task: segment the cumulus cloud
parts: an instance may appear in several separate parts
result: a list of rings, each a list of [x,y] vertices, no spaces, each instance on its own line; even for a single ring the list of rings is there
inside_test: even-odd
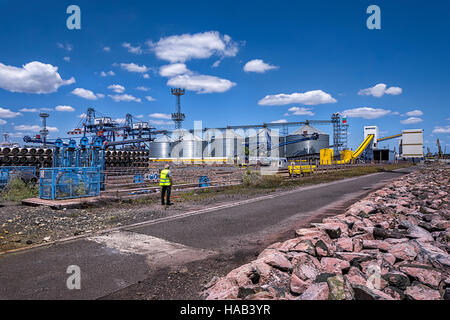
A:
[[[98,98],[102,98],[105,96],[102,94],[96,94],[90,90],[85,89],[81,88],[75,88],[71,93],[85,99],[92,100],[97,100]]]
[[[223,92],[227,91],[237,84],[226,79],[222,79],[214,76],[204,75],[196,75],[186,74],[184,75],[178,75],[168,80],[167,84],[168,86],[184,88],[188,90],[194,91],[198,93],[204,93]]]
[[[184,74],[190,72],[184,63],[174,63],[176,64],[165,65],[160,67],[159,74],[164,77],[172,77],[177,75]]]
[[[151,96],[147,96],[145,97],[146,99],[147,100],[151,102],[152,101],[156,101],[156,99],[155,99]]]
[[[103,49],[103,51],[108,52],[112,51],[111,50],[111,48],[107,46],[106,45]]]
[[[424,113],[420,110],[413,110],[408,112],[404,115],[408,116],[412,116],[410,117],[417,116],[422,116],[423,114]]]
[[[391,87],[387,88],[387,85],[383,83],[379,83],[373,87],[364,89],[362,89],[357,93],[360,95],[371,95],[375,97],[381,97],[385,94],[394,95],[398,95],[402,93],[402,88],[398,87]]]
[[[122,86],[117,84],[114,84],[107,87],[107,88],[117,93],[123,93],[125,91],[125,87]]]
[[[73,107],[64,105],[60,105],[55,107],[55,110],[61,112],[73,112],[76,110]]]
[[[149,123],[155,125],[171,125],[174,123],[170,121],[158,120],[149,120]]]
[[[279,120],[273,121],[270,123],[287,123],[287,120],[285,119],[281,119]]]
[[[115,76],[115,74],[112,70],[107,72],[102,71],[100,74],[102,77],[113,76]]]
[[[13,92],[29,93],[40,94],[56,92],[60,86],[73,84],[76,80],[73,77],[68,80],[63,80],[58,72],[58,68],[49,64],[45,64],[37,61],[33,61],[24,65],[21,67],[8,66],[0,63],[0,88]]]
[[[423,121],[421,118],[415,117],[410,117],[407,119],[399,121],[403,124],[414,124],[419,123]]]
[[[149,114],[149,117],[153,118],[162,119],[170,120],[171,119],[171,115],[170,114],[158,113],[151,113],[153,114]]]
[[[149,72],[147,71],[151,70],[144,65],[140,66],[134,63],[122,63],[120,64],[121,68],[129,72],[144,73]]]
[[[120,95],[108,95],[110,98],[116,102],[124,101],[127,102],[142,102],[142,100],[131,95],[127,94],[124,94]]]
[[[67,56],[63,58],[66,62],[70,62],[71,58]]]
[[[310,108],[300,107],[292,107],[287,110],[293,114],[291,115],[307,115],[314,116],[314,114],[311,110]]]
[[[257,103],[260,105],[284,105],[296,103],[300,103],[306,105],[317,105],[319,104],[334,103],[338,101],[331,96],[331,95],[321,90],[315,90],[302,93],[283,94],[271,95],[267,95]]]
[[[279,67],[265,63],[263,60],[259,59],[253,59],[255,60],[248,61],[244,66],[243,70],[246,72],[250,72],[263,73],[269,70],[278,69]]]
[[[0,125],[3,125],[7,123],[8,122],[2,119],[0,119]]]
[[[375,119],[386,115],[391,113],[391,110],[387,110],[379,108],[363,107],[359,107],[361,108],[348,109],[343,111],[342,114],[348,117],[358,118],[371,119]]]
[[[450,133],[450,125],[446,125],[448,126],[438,126],[434,127],[433,133]]]
[[[222,35],[216,31],[203,32],[202,33],[177,35],[161,38],[156,44],[150,41],[147,43],[151,49],[159,59],[168,61],[172,63],[183,62],[193,59],[203,59],[208,58],[215,54],[223,57],[226,56],[236,56],[238,49],[238,45],[227,35]]]
[[[127,48],[128,52],[135,54],[142,54],[143,50],[142,52],[141,46],[137,46],[135,47],[130,44],[125,42],[121,45],[125,48]]]
[[[136,90],[143,91],[149,91],[149,88],[142,86],[138,86],[136,89]]]
[[[14,128],[16,131],[33,132],[38,132],[41,130],[41,126],[37,125],[16,125],[18,126],[14,126]],[[54,127],[47,126],[47,130],[50,132],[57,132],[59,131],[58,128]]]
[[[145,74],[144,73],[143,78],[148,79],[151,77],[147,74]]]
[[[19,112],[14,112],[9,109],[0,107],[0,118],[13,118],[23,115]]]

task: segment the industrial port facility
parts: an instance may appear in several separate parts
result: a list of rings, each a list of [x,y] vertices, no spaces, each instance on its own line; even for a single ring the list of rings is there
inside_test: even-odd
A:
[[[36,136],[23,138],[25,145],[21,147],[7,143],[6,135],[0,151],[3,176],[3,185],[19,171],[23,177],[25,172],[39,180],[41,198],[56,199],[99,195],[101,190],[105,191],[109,185],[131,185],[157,181],[159,171],[164,163],[170,162],[183,165],[240,166],[276,166],[275,170],[286,170],[289,166],[289,174],[293,174],[316,170],[320,166],[378,162],[382,161],[391,163],[399,158],[423,158],[423,129],[407,130],[395,135],[380,138],[376,126],[364,126],[364,140],[353,152],[347,145],[347,138],[349,125],[345,116],[334,112],[328,120],[307,120],[299,122],[269,123],[229,126],[218,128],[203,128],[201,122],[195,122],[194,129],[188,130],[183,128],[182,124],[186,116],[181,111],[181,96],[185,94],[184,89],[172,89],[171,93],[176,97],[176,110],[171,116],[174,123],[175,130],[160,130],[128,113],[122,122],[114,121],[110,116],[102,114],[93,108],[89,108],[74,128],[68,132],[66,137],[53,140],[48,139],[47,121],[49,117],[49,113],[41,113],[42,128]],[[399,139],[399,150],[380,149],[377,144],[390,139]],[[209,176],[215,175],[206,171],[200,177],[208,186]],[[331,126],[332,136],[319,129],[320,126]],[[110,178],[121,174],[126,175],[129,179]],[[235,178],[230,176],[226,183],[235,183]],[[80,184],[85,189],[81,192],[72,192],[79,189]],[[308,168],[304,167],[305,161],[309,164]]]

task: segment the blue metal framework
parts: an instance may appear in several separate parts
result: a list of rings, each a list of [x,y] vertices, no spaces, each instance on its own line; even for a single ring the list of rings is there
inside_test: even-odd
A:
[[[101,182],[101,173],[99,167],[72,167],[68,168],[62,167],[57,168],[46,168],[40,169],[39,190],[39,197],[42,199],[55,200],[72,199],[77,198],[99,196],[100,194]]]
[[[34,167],[18,166],[7,166],[3,167],[0,167],[0,189],[4,188],[8,183],[8,182],[14,178],[19,178],[23,177],[27,179],[27,180],[31,180],[33,178],[37,178],[36,175],[36,168]]]

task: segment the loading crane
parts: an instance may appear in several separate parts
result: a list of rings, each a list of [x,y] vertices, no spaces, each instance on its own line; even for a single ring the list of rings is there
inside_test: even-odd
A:
[[[439,137],[436,142],[436,143],[438,150],[438,159],[442,159],[443,158],[443,154],[439,139]]]

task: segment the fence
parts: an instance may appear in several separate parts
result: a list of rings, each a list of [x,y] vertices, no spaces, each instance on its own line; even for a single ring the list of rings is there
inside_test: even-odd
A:
[[[40,170],[39,189],[39,195],[41,199],[56,200],[69,199],[98,196],[100,195],[101,179],[101,175],[100,168],[96,167],[82,167],[66,168],[63,167],[59,168],[46,168]]]
[[[36,167],[12,166],[6,166],[4,167],[0,167],[0,189],[4,188],[8,183],[11,180],[15,178],[19,178],[27,182],[31,181],[34,182],[37,180],[36,173]]]

